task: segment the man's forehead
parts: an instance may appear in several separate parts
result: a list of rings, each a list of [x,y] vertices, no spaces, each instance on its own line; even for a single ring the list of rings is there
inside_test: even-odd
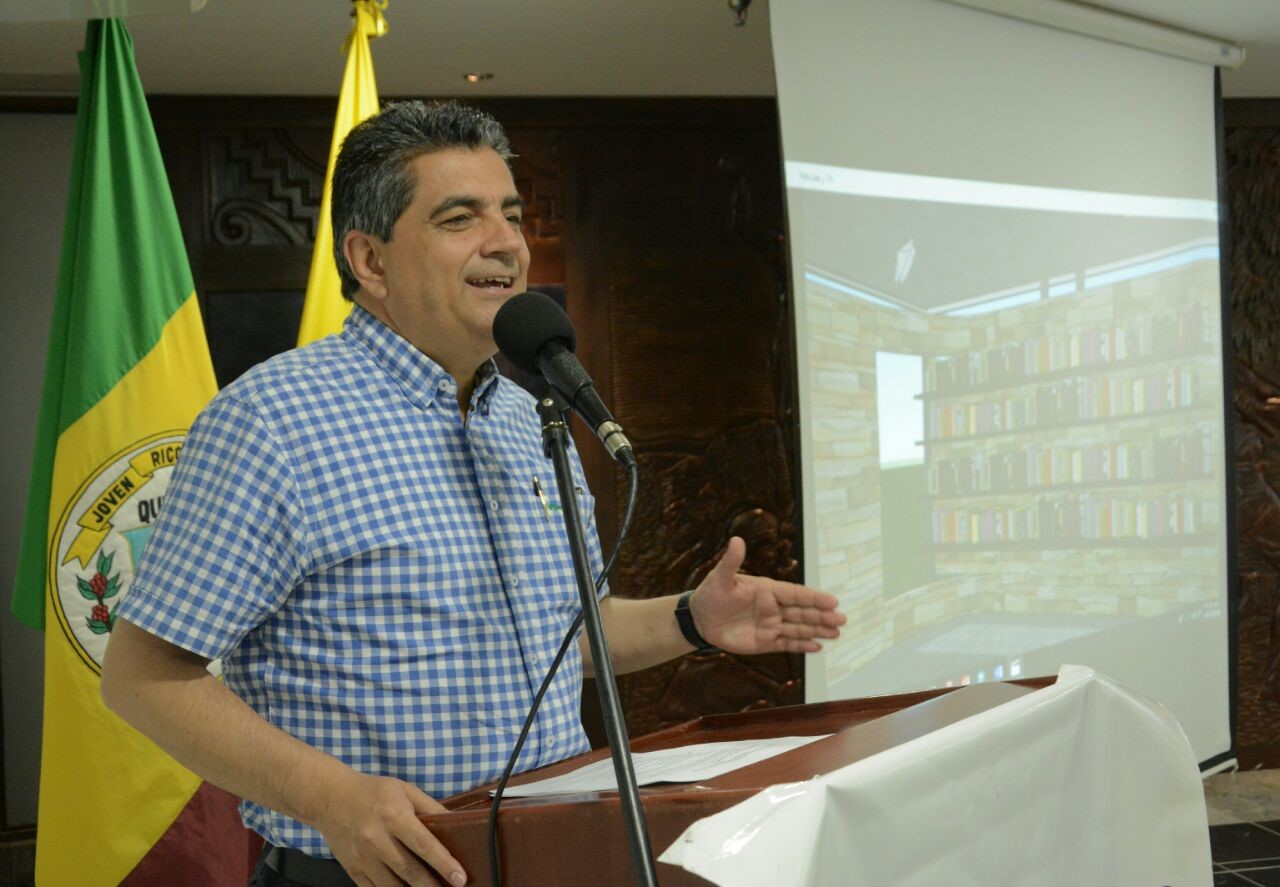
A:
[[[500,203],[519,196],[508,163],[492,148],[484,147],[476,149],[450,148],[418,155],[410,166],[414,175],[416,194],[434,206],[449,198],[465,197]]]

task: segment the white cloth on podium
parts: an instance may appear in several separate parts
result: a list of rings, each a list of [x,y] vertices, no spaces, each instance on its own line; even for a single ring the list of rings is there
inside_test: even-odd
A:
[[[1198,763],[1180,726],[1167,710],[1086,667],[1064,666],[1054,684],[809,781],[774,786],[727,810],[695,822],[659,857],[724,887],[847,885],[851,887],[1022,887],[1210,887],[1212,876],[1206,809]]]

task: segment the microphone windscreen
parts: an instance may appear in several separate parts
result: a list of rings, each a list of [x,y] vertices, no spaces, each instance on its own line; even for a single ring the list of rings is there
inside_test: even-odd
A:
[[[492,337],[505,357],[519,368],[529,373],[538,374],[537,357],[546,345],[554,340],[559,340],[568,351],[575,351],[576,337],[568,316],[556,302],[546,295],[536,292],[525,292],[514,296],[501,306],[494,318]]]

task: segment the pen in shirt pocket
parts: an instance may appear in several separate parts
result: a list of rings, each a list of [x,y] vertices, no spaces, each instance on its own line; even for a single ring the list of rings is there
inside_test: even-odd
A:
[[[533,475],[532,482],[533,492],[539,501],[549,522],[553,519],[552,508],[545,496],[538,477]]]

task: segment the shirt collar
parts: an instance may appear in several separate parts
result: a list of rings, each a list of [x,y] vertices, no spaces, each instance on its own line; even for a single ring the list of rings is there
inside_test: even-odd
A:
[[[457,388],[455,380],[444,368],[358,304],[353,306],[344,324],[342,337],[364,347],[374,359],[396,382],[410,400],[423,409],[437,403],[456,409]],[[475,390],[472,399],[473,406],[487,413],[491,394],[496,388],[496,380],[499,374],[496,364],[491,358],[477,370]]]

